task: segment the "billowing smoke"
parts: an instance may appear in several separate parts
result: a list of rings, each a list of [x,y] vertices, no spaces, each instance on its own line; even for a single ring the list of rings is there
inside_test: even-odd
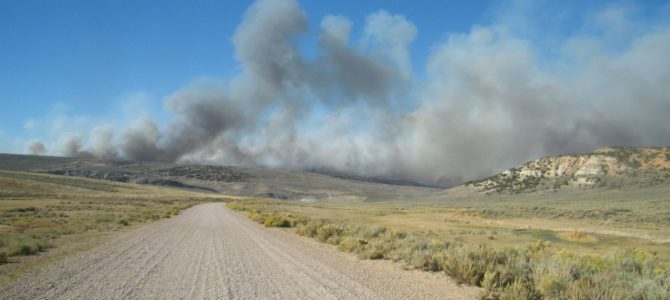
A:
[[[82,146],[81,137],[74,135],[72,136],[67,136],[62,138],[59,142],[60,154],[71,157],[84,157],[89,158],[94,156],[88,151],[82,150]]]
[[[45,146],[42,142],[36,141],[31,141],[28,145],[28,150],[30,154],[35,155],[39,155],[43,154],[47,152],[47,150]]]
[[[260,0],[250,7],[232,38],[241,72],[230,81],[198,80],[167,97],[165,103],[174,121],[164,129],[150,119],[143,119],[116,135],[111,128],[97,128],[85,148],[76,136],[60,143],[64,154],[149,160],[263,166],[341,172],[351,174],[409,180],[430,184],[450,185],[487,175],[544,155],[590,151],[603,145],[670,145],[670,59],[670,27],[663,23],[636,30],[626,42],[618,41],[616,50],[607,50],[611,32],[576,35],[568,38],[550,55],[538,51],[532,39],[519,36],[503,24],[473,27],[469,33],[451,35],[436,45],[426,64],[425,73],[416,74],[410,48],[418,33],[416,26],[402,16],[380,11],[368,16],[359,42],[352,42],[353,22],[343,16],[326,16],[320,23],[314,51],[307,54],[299,45],[300,39],[311,33],[305,12],[294,0]]]

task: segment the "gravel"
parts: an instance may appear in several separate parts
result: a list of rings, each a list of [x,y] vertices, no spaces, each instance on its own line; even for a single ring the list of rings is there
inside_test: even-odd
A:
[[[26,275],[0,291],[0,299],[471,299],[476,298],[479,292],[478,288],[458,286],[441,273],[402,270],[399,265],[386,261],[361,261],[351,255],[337,251],[331,247],[280,229],[267,229],[226,208],[221,204],[204,204],[189,209],[174,218],[147,225],[120,235],[99,247]]]

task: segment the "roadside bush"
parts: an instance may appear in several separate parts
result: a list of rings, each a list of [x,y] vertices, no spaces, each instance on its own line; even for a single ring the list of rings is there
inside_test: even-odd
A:
[[[317,229],[322,225],[320,223],[313,221],[309,221],[303,224],[298,224],[295,229],[296,233],[302,236],[311,237],[315,237],[317,233]]]
[[[5,251],[7,256],[21,256],[30,255],[46,249],[46,242],[25,236],[19,236],[16,240],[12,241],[7,247]]]
[[[140,211],[135,213],[129,214],[127,219],[129,223],[144,223],[146,222],[159,220],[161,218],[161,214],[159,212],[155,212],[150,210],[142,210]]]
[[[493,276],[498,280],[488,284],[504,285],[510,281],[510,277],[517,278],[523,276],[521,269],[516,269],[517,258],[517,253],[513,251],[505,252],[497,251],[486,245],[469,246],[467,245],[460,245],[452,250],[446,253],[446,258],[443,266],[445,273],[461,283],[467,283],[471,285],[482,286],[482,282],[487,272],[495,272],[489,276]]]
[[[369,243],[364,246],[357,251],[357,256],[362,259],[381,259],[385,258],[385,255],[389,252],[393,245],[386,244],[382,243]]]
[[[504,289],[502,294],[500,298],[502,300],[531,300],[542,299],[542,295],[536,291],[532,282],[524,279],[516,280],[506,287]]]
[[[485,262],[481,260],[464,253],[458,253],[467,250],[462,249],[458,252],[448,255],[444,263],[443,268],[446,274],[454,279],[459,283],[466,283],[472,285],[480,286],[487,269]]]
[[[282,227],[291,228],[296,226],[298,222],[296,218],[291,215],[284,214],[282,215],[272,215],[266,216],[263,222],[264,226],[267,227]]]
[[[289,214],[263,213],[259,211],[255,210],[250,210],[248,214],[249,218],[267,227],[279,227],[292,228],[297,226],[298,224],[305,223],[305,221],[297,218]]]
[[[174,204],[164,210],[161,215],[161,218],[169,218],[173,216],[180,214],[178,213],[184,208],[180,205],[178,204]]]
[[[335,245],[339,244],[342,239],[346,234],[347,230],[345,227],[331,224],[326,224],[316,229],[316,236],[317,240],[331,244]]]
[[[353,253],[357,253],[362,252],[365,247],[367,246],[368,242],[368,241],[362,238],[353,236],[348,236],[341,241],[338,248],[342,251],[347,252]]]
[[[37,210],[37,208],[33,207],[23,207],[19,208],[9,209],[6,211],[11,212],[36,212]]]
[[[387,258],[396,261],[404,261],[405,264],[411,267],[428,271],[442,271],[446,256],[447,250],[451,247],[451,242],[428,241],[408,235],[404,233],[394,233],[395,248],[387,255]]]
[[[370,228],[364,228],[360,231],[362,232],[363,238],[368,239],[376,238],[382,235],[387,232],[388,229],[385,227],[376,225]]]
[[[403,263],[412,268],[430,271],[443,271],[458,282],[484,288],[483,298],[488,299],[670,299],[670,262],[661,260],[653,254],[633,249],[624,249],[611,256],[580,255],[564,251],[555,251],[549,241],[540,240],[522,248],[495,249],[486,245],[474,245],[451,241],[436,241],[419,234],[409,234],[392,230],[383,226],[357,227],[320,220],[300,219],[291,215],[274,212],[267,212],[243,207],[238,210],[248,210],[250,218],[267,226],[294,227],[297,234],[314,238],[322,242],[337,245],[339,250],[352,253],[363,259],[387,259]]]
[[[281,216],[271,215],[266,217],[263,221],[263,225],[266,227],[290,227],[288,221],[285,217]]]
[[[7,263],[8,261],[8,256],[6,252],[4,251],[0,251],[0,264]]]
[[[248,217],[252,220],[259,223],[263,224],[268,215],[264,214],[259,211],[255,210],[249,210],[248,213]]]

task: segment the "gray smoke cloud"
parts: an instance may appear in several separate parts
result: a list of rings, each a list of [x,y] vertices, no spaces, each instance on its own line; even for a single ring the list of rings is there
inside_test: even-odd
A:
[[[35,155],[39,155],[43,154],[47,152],[46,146],[41,142],[37,141],[31,141],[28,145],[28,150],[30,154]]]
[[[93,130],[86,148],[76,136],[61,142],[62,152],[68,155],[127,158],[132,159],[260,166],[329,171],[405,180],[446,186],[485,176],[544,155],[590,151],[604,145],[670,145],[670,90],[666,87],[670,79],[670,28],[664,23],[636,33],[616,51],[607,50],[608,38],[622,34],[577,34],[567,39],[549,60],[540,53],[531,39],[520,37],[503,24],[473,27],[469,33],[452,34],[436,45],[421,77],[415,74],[410,48],[418,33],[416,26],[402,16],[380,11],[367,16],[360,43],[351,41],[353,22],[343,16],[325,16],[319,25],[315,53],[305,54],[298,45],[300,38],[310,33],[309,22],[303,9],[294,0],[260,0],[251,5],[231,39],[241,72],[228,82],[198,80],[165,98],[165,107],[174,120],[164,129],[150,119],[141,119],[118,135],[110,127]],[[605,20],[618,26],[599,25],[625,32],[625,15],[604,12]]]
[[[62,138],[59,142],[59,151],[62,155],[70,157],[79,157],[88,158],[95,157],[92,153],[83,149],[82,140],[80,136],[76,135],[67,136]]]
[[[90,135],[91,137],[89,154],[93,156],[99,158],[118,158],[120,157],[117,149],[113,142],[114,140],[114,127],[106,125],[108,126],[99,126],[92,129]]]

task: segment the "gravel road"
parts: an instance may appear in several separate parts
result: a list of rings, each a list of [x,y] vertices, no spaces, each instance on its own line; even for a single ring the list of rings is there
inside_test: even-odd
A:
[[[478,290],[471,287],[459,287],[442,274],[403,270],[396,264],[386,261],[361,261],[351,255],[339,252],[331,247],[280,229],[267,229],[226,208],[221,204],[204,204],[189,209],[174,218],[147,225],[120,235],[101,246],[25,276],[0,291],[0,299],[473,299],[478,295]]]

